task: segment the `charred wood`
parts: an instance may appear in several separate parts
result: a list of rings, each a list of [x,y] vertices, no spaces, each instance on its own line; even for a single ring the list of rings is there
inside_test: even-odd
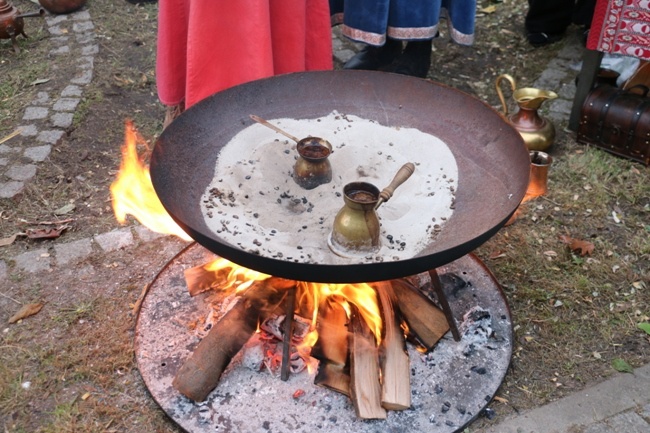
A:
[[[265,280],[256,282],[249,287],[241,296],[232,308],[218,321],[201,341],[191,355],[180,368],[171,385],[182,394],[195,401],[203,401],[217,385],[221,375],[233,358],[256,331],[259,321],[264,319],[267,315],[272,313],[283,300],[289,288],[294,286],[294,282],[278,278],[272,277]]]

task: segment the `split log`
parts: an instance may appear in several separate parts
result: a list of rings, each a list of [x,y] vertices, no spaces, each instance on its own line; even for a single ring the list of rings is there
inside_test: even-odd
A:
[[[286,305],[285,309],[286,313],[284,324],[284,331],[282,348],[283,352],[282,355],[281,376],[281,380],[285,381],[289,379],[290,366],[291,344],[293,333],[293,327],[295,306],[296,294],[296,287],[294,286],[288,290],[288,295],[286,301]]]
[[[409,408],[411,404],[410,373],[410,364],[403,331],[400,326],[401,319],[395,307],[397,301],[390,281],[385,281],[373,283],[379,299],[384,328],[380,350],[380,359],[382,386],[381,405],[387,410],[404,410]]]
[[[420,293],[418,289],[403,279],[391,280],[391,284],[397,300],[397,306],[402,317],[407,322],[409,335],[413,338],[428,351],[432,350],[440,339],[449,331],[450,326],[444,313],[428,298]]]
[[[362,419],[385,419],[387,415],[386,411],[381,405],[381,386],[379,380],[380,370],[378,356],[378,349],[374,335],[355,307],[351,306],[352,310],[349,327],[350,351],[350,368],[351,382],[350,387],[351,397],[357,416]]]
[[[295,282],[274,277],[265,280],[256,282],[249,287],[241,296],[230,311],[226,313],[200,342],[194,351],[181,367],[172,382],[172,386],[182,394],[195,401],[203,401],[217,385],[221,375],[232,359],[255,332],[260,321],[273,312],[283,300],[289,288],[294,286]]]
[[[311,351],[311,356],[319,361],[319,367],[314,381],[316,385],[324,386],[350,397],[350,379],[348,359],[348,340],[347,315],[342,305],[334,299],[326,299],[319,308],[319,319],[317,325],[318,339]]]

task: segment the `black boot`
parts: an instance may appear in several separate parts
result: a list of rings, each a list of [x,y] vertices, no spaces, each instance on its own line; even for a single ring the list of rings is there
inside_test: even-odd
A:
[[[399,74],[408,75],[422,78],[426,78],[431,64],[431,59],[432,39],[422,41],[412,41],[408,42],[403,52],[398,58],[394,68],[392,71]]]
[[[402,42],[394,39],[387,39],[383,46],[376,46],[368,45],[365,47],[349,60],[342,68],[346,69],[377,70],[390,64],[399,56],[402,51]]]

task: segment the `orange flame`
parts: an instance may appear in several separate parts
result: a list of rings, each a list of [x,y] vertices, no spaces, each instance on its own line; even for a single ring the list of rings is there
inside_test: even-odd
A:
[[[191,240],[190,236],[180,228],[165,210],[153,188],[148,167],[139,156],[136,148],[139,136],[132,122],[127,120],[125,127],[125,140],[122,150],[122,160],[117,177],[110,187],[114,213],[118,221],[122,224],[126,222],[126,215],[130,214],[146,227],[155,232],[174,235],[184,240]]]

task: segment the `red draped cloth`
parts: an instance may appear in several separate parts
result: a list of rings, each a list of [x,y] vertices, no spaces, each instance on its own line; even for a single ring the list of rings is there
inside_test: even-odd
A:
[[[607,53],[635,57],[646,60],[650,60],[650,0],[598,0],[596,6],[587,43],[587,48]]]
[[[279,74],[302,71],[332,69],[332,41],[328,0],[159,0],[158,37],[156,68],[158,94],[160,101],[166,105],[175,105],[185,101],[186,108],[218,91],[246,82]]]

